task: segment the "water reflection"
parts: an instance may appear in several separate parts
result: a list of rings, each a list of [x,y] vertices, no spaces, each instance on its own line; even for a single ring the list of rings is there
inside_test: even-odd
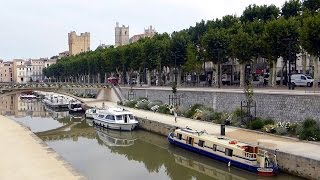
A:
[[[110,147],[111,146],[129,146],[133,145],[135,140],[136,140],[131,132],[115,131],[116,130],[102,129],[101,127],[97,127],[95,128],[99,139],[106,145]]]
[[[211,179],[241,180],[244,179],[265,179],[252,174],[232,167],[228,168],[226,164],[218,162],[171,145],[167,141],[165,137],[148,132],[140,130],[129,132],[124,132],[98,128],[92,126],[92,120],[86,119],[81,115],[74,115],[70,116],[69,113],[64,111],[60,112],[53,111],[47,108],[39,101],[23,101],[15,95],[11,95],[0,99],[0,110],[2,114],[28,125],[35,134],[43,140],[75,168],[90,179],[151,179],[155,180],[159,179],[187,180],[200,179],[202,180]],[[283,173],[272,179],[300,179]]]

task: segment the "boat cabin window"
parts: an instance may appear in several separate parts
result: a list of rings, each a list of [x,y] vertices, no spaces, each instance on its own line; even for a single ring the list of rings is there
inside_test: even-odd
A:
[[[112,120],[115,120],[114,116],[112,115],[108,115],[107,114],[106,119]]]
[[[232,157],[233,153],[233,150],[228,148],[225,148],[225,155]]]
[[[182,134],[178,133],[177,132],[177,137],[180,141],[182,138]]]
[[[205,142],[206,141],[200,140],[199,139],[198,146],[203,147]]]
[[[195,138],[189,137],[187,137],[187,144],[193,145],[194,139]]]
[[[116,120],[123,120],[123,119],[122,115],[117,115],[116,118]]]
[[[217,150],[217,145],[215,144],[213,144],[213,149],[212,147],[213,151],[215,151]]]
[[[97,117],[101,118],[104,118],[104,115],[100,115]]]

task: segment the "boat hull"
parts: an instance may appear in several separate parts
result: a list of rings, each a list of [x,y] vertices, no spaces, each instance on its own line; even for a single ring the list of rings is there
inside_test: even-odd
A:
[[[273,176],[277,174],[279,172],[274,169],[268,169],[268,171],[266,172],[261,170],[259,167],[253,166],[246,164],[230,159],[220,156],[216,154],[211,153],[187,144],[182,143],[178,141],[177,141],[169,135],[168,138],[167,138],[169,142],[170,143],[174,145],[178,146],[185,149],[208,157],[225,163],[229,165],[227,166],[233,166],[262,176]]]
[[[85,114],[86,118],[93,119],[94,118],[94,114],[88,113]]]
[[[97,120],[99,119],[94,119],[93,123],[96,125],[102,126],[106,128],[111,129],[125,131],[130,131],[134,130],[137,126],[138,123],[114,123],[105,121]]]

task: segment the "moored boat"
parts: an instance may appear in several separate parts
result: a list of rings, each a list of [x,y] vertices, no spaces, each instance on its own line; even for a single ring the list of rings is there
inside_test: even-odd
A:
[[[221,137],[207,134],[205,131],[198,132],[193,130],[189,128],[185,128],[181,129],[177,129],[173,132],[168,135],[168,140],[170,143],[186,149],[226,163],[229,166],[233,166],[242,169],[264,176],[272,176],[276,175],[280,171],[277,164],[276,155],[272,155],[257,146],[237,141],[238,140],[229,139],[225,137]]]
[[[32,94],[21,94],[20,97],[22,99],[34,99],[38,97]]]
[[[83,112],[84,110],[82,107],[82,103],[80,101],[76,100],[70,100],[68,106],[69,112],[72,113]]]
[[[97,116],[97,111],[99,111],[95,108],[89,108],[91,109],[87,109],[85,112],[85,114],[86,118],[90,118],[93,119],[96,114]]]
[[[95,116],[94,114],[94,119],[93,123],[107,128],[110,129],[120,130],[129,131],[134,130],[138,124],[138,121],[136,121],[132,113],[129,111],[122,108],[116,107],[111,107],[113,108],[102,109],[104,110],[99,110]]]

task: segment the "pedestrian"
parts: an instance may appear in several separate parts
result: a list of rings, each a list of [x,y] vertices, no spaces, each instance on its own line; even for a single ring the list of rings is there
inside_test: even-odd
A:
[[[174,112],[175,123],[177,123],[177,111],[175,107]]]
[[[102,109],[106,108],[105,107],[105,103],[103,101],[102,105]]]

